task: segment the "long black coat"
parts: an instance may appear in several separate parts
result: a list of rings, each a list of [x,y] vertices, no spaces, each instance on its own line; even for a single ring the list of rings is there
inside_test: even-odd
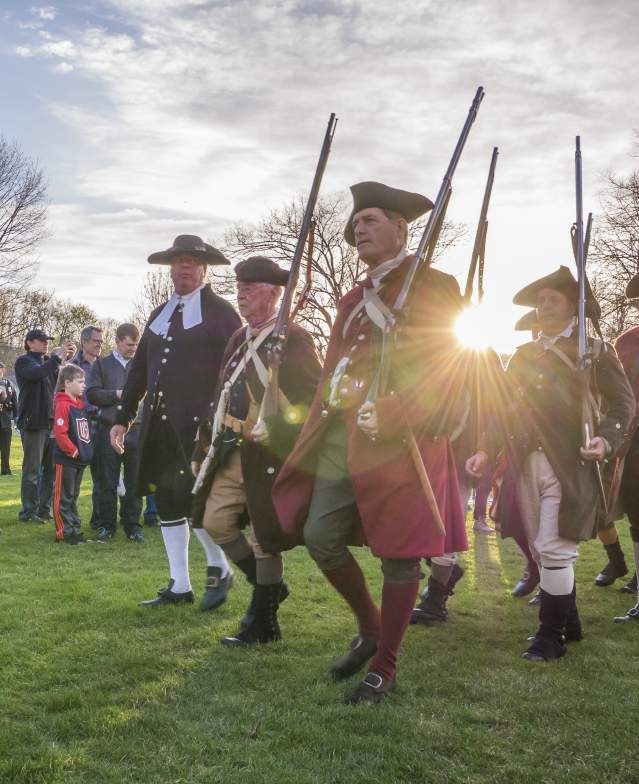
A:
[[[166,337],[154,333],[148,328],[165,305],[160,306],[151,313],[130,368],[116,417],[116,424],[130,425],[135,420],[140,400],[145,396],[140,437],[140,461],[137,488],[138,495],[146,495],[153,491],[162,476],[162,485],[174,473],[176,486],[183,482],[178,472],[190,471],[189,462],[199,422],[206,415],[215,390],[226,344],[241,322],[233,307],[225,300],[214,294],[208,284],[201,290],[202,323],[187,330],[183,329],[181,314],[176,314]],[[151,447],[151,432],[160,424],[164,427],[170,427],[176,438],[177,449],[170,453],[158,455]],[[168,473],[167,467],[175,470]]]
[[[562,495],[559,513],[559,536],[577,541],[595,537],[598,525],[602,524],[601,506],[592,462],[580,460],[581,432],[581,402],[578,376],[555,354],[537,342],[529,342],[518,348],[509,363],[506,374],[508,400],[503,407],[505,414],[503,435],[512,481],[516,480],[528,455],[538,447],[543,450],[561,484]],[[613,346],[606,344],[596,358],[592,377],[593,391],[602,395],[602,418],[593,435],[601,436],[610,444],[613,456],[623,443],[635,414],[635,398]],[[577,341],[574,335],[569,338],[561,337],[555,344],[574,364],[577,354]],[[507,518],[513,510],[512,504],[501,504],[497,516],[505,532],[512,522]]]
[[[290,404],[290,409],[281,411],[267,423],[270,437],[269,445],[259,445],[246,438],[242,439],[239,447],[247,502],[247,512],[253,526],[254,533],[262,549],[268,552],[280,552],[301,543],[299,537],[283,534],[271,498],[272,486],[283,462],[290,452],[306,418],[321,374],[321,367],[311,335],[297,324],[291,324],[284,359],[279,371],[279,386]],[[233,356],[245,339],[247,331],[243,327],[231,337],[226,350],[220,380],[209,418],[201,426],[193,459],[197,462],[202,462],[211,440],[212,420],[223,385],[233,372],[237,358]],[[264,390],[254,366],[251,362],[246,372],[241,374],[231,389],[229,413],[239,419],[245,419],[248,409],[248,397],[245,393],[245,383],[249,387],[254,401],[261,402]],[[201,526],[205,505],[216,471],[224,458],[219,449],[203,484],[194,501],[192,510],[193,526]],[[257,351],[261,359],[266,363],[267,349],[263,343]]]

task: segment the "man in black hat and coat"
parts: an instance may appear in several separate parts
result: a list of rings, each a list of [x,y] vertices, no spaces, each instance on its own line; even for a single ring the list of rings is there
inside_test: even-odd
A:
[[[222,639],[222,644],[231,647],[279,640],[281,636],[277,613],[279,602],[289,594],[284,582],[281,552],[299,543],[299,539],[283,535],[272,503],[271,488],[283,461],[290,452],[308,413],[319,379],[321,368],[311,334],[295,323],[290,323],[283,358],[278,370],[278,413],[260,417],[260,408],[268,382],[268,342],[276,322],[278,302],[288,279],[288,272],[266,257],[251,257],[235,266],[239,310],[247,325],[236,332],[227,345],[216,397],[211,408],[212,417],[200,427],[199,442],[193,456],[193,470],[196,477],[207,452],[209,456],[193,506],[193,527],[202,525],[253,585],[252,600],[236,634]],[[249,517],[252,533],[248,539],[242,531]]]
[[[574,568],[580,540],[594,538],[604,517],[594,462],[612,458],[623,443],[635,413],[634,395],[613,347],[599,340],[588,340],[594,364],[590,390],[583,390],[583,383],[577,368],[577,322],[578,284],[567,267],[562,266],[557,271],[526,286],[513,299],[513,303],[536,308],[540,332],[536,340],[519,347],[510,360],[506,375],[502,443],[505,449],[517,501],[529,542],[540,571],[540,625],[523,657],[529,661],[540,662],[558,658],[566,652],[565,640],[580,640],[583,634],[577,609]],[[582,400],[585,393],[602,400],[601,414],[587,447],[582,446]],[[480,451],[466,462],[470,473],[481,475],[489,459],[486,451]],[[496,514],[504,535],[509,529],[508,511],[512,506],[499,503]],[[597,316],[598,306],[590,295],[586,315]]]
[[[175,290],[169,300],[151,313],[130,368],[111,433],[112,446],[118,451],[124,451],[124,435],[136,418],[139,402],[144,396],[143,421],[139,441],[140,462],[137,488],[138,496],[154,493],[169,564],[170,582],[155,598],[141,603],[145,607],[194,602],[188,567],[189,524],[192,482],[190,459],[194,440],[200,420],[206,414],[214,392],[226,343],[240,325],[240,319],[231,305],[213,292],[205,281],[207,265],[228,265],[228,261],[220,251],[193,235],[179,235],[169,249],[150,255],[148,263],[169,265]],[[195,532],[207,555],[207,601],[202,609],[213,609],[225,600],[231,578],[228,564],[223,552],[202,528]]]

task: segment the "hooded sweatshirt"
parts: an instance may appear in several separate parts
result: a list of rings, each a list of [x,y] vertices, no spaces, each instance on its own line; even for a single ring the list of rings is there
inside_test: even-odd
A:
[[[93,455],[93,450],[89,422],[84,402],[80,399],[74,399],[65,392],[56,393],[54,404],[54,432],[55,442],[53,459],[55,464],[83,467],[91,462]]]

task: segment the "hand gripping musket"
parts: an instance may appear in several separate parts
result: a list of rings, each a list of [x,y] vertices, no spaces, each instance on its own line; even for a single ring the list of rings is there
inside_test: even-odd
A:
[[[487,214],[491,196],[498,153],[498,148],[494,147],[491,160],[478,223],[476,231],[464,295],[465,302],[470,303],[476,274],[478,279],[478,301],[481,302],[483,295],[483,279],[486,242],[488,226]]]
[[[331,113],[303,218],[285,289],[274,328],[268,342],[267,366],[268,370],[268,382],[263,395],[256,427],[265,428],[265,419],[276,414],[279,409],[279,368],[283,359],[290,323],[308,296],[311,284],[310,274],[312,259],[314,236],[314,225],[313,216],[322,179],[330,152],[337,121],[334,113]],[[307,278],[304,289],[292,315],[292,303],[297,285],[307,239],[308,248]]]
[[[593,355],[587,339],[586,300],[588,287],[586,275],[586,246],[584,238],[583,212],[582,165],[580,137],[576,136],[575,166],[576,198],[576,220],[575,224],[576,256],[579,289],[578,312],[578,371],[581,379],[582,415],[582,446],[589,449],[594,430],[593,424],[596,416],[595,408],[596,403],[591,391],[591,380],[593,364]],[[593,462],[599,494],[605,513],[607,514],[607,501],[602,478],[601,467],[598,461]],[[590,238],[590,229],[588,231],[588,242]],[[589,217],[589,229],[591,224],[591,217]]]
[[[452,156],[416,252],[404,278],[403,283],[390,315],[387,319],[383,333],[379,361],[367,397],[367,402],[375,403],[376,398],[386,393],[390,374],[391,356],[396,340],[399,315],[406,315],[408,300],[417,272],[423,268],[428,269],[432,261],[452,191],[452,179],[484,95],[483,87],[479,86],[477,90]],[[445,535],[446,531],[428,475],[412,429],[408,426],[406,436],[411,456],[429,507],[440,533]]]

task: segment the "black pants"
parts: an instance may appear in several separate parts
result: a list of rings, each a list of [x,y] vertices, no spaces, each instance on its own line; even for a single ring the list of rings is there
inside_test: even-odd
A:
[[[56,529],[56,538],[60,540],[80,533],[81,523],[77,507],[77,500],[79,496],[84,467],[80,467],[57,464],[55,468],[55,484],[53,509]]]
[[[142,499],[136,496],[135,492],[137,479],[138,457],[138,445],[137,434],[128,434],[125,443],[125,450],[123,455],[118,454],[112,447],[110,441],[110,426],[99,422],[95,442],[98,486],[97,499],[97,516],[101,526],[115,532],[118,508],[118,499],[117,490],[119,482],[121,467],[123,467],[123,479],[126,492],[120,503],[120,521],[126,533],[130,534],[140,529],[140,519],[142,507]]]
[[[0,430],[0,472],[3,474],[10,474],[10,452],[12,435],[12,431],[11,427],[2,427]]]
[[[23,455],[21,493],[22,508],[18,516],[24,518],[34,515],[49,517],[51,512],[51,501],[53,490],[52,440],[48,430],[21,430],[21,436],[23,447]]]

